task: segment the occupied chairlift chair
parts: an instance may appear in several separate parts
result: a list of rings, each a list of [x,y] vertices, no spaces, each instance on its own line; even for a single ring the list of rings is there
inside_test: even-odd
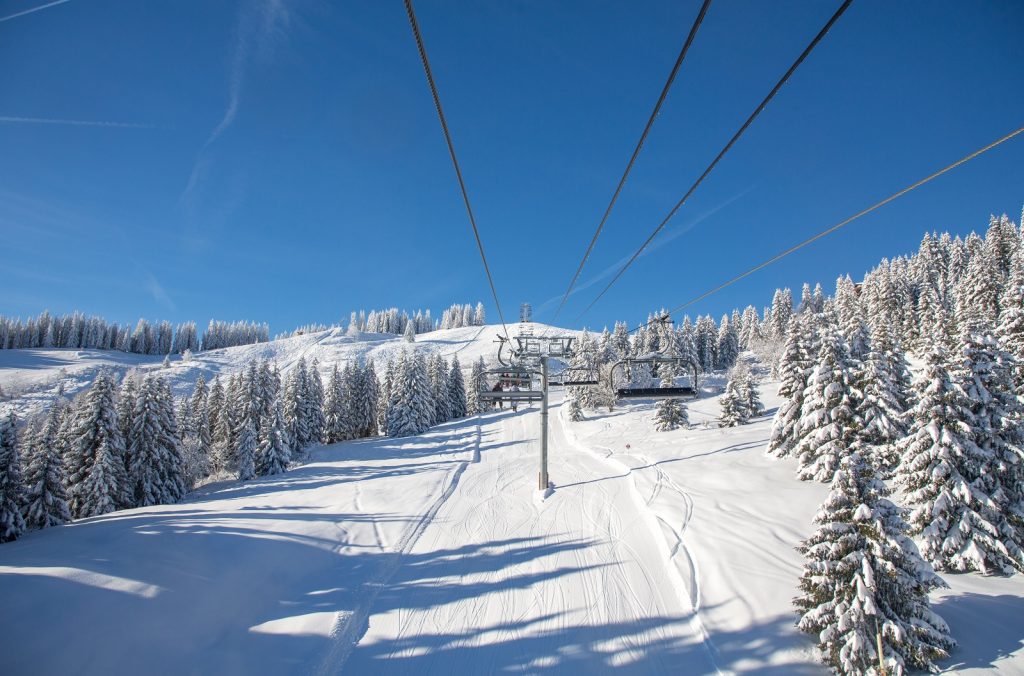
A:
[[[488,382],[496,378],[496,389],[489,389],[479,392],[479,396],[482,401],[495,402],[531,402],[543,400],[543,391],[533,389],[534,376],[539,375],[535,371],[521,367],[509,365],[485,371]],[[517,387],[518,391],[513,391],[512,387]]]

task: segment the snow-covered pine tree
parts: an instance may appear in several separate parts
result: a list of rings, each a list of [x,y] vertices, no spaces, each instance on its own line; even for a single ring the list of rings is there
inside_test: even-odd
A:
[[[459,361],[457,355],[454,355],[448,378],[448,396],[450,404],[450,412],[453,419],[465,418],[467,414],[467,401],[465,385]]]
[[[324,419],[323,405],[324,397],[323,385],[319,371],[319,362],[314,358],[307,371],[306,383],[307,383],[303,405],[307,434],[306,440],[308,444],[319,443],[323,437]]]
[[[377,421],[380,398],[379,388],[374,361],[370,359],[361,370],[361,389],[360,406],[362,413],[361,417],[363,425],[362,436],[367,437],[374,437],[378,435],[378,428]]]
[[[393,359],[389,357],[385,365],[384,375],[380,390],[377,415],[377,426],[380,434],[390,436],[387,426],[392,404],[393,391],[395,376],[395,363]]]
[[[446,422],[452,418],[451,409],[452,408],[449,393],[449,371],[446,360],[438,354],[434,354],[429,364],[430,375],[432,387],[434,410],[433,420],[435,425]]]
[[[911,533],[921,541],[921,554],[938,569],[957,572],[1010,573],[1019,565],[1020,553],[1013,541],[1005,542],[1000,537],[1005,519],[992,497],[985,493],[982,477],[992,458],[974,442],[974,419],[967,396],[953,381],[947,366],[948,358],[944,348],[937,347],[927,354],[925,366],[914,382],[917,400],[908,434],[899,444],[902,459],[897,469],[896,480],[912,510],[909,519]]]
[[[0,543],[16,540],[25,530],[26,526],[22,512],[26,502],[25,485],[22,472],[16,417],[12,411],[5,416],[0,417]]]
[[[67,422],[66,436],[67,441],[66,466],[68,473],[68,494],[70,511],[76,519],[107,513],[119,508],[130,501],[125,466],[125,450],[117,419],[114,382],[108,372],[100,370],[89,390],[77,399]]]
[[[173,403],[168,385],[163,378],[150,374],[145,377],[138,389],[132,428],[127,439],[129,463],[128,469],[131,499],[130,506],[146,506],[178,502],[185,492],[182,474],[182,461],[174,418]]]
[[[224,405],[224,388],[220,381],[219,376],[215,376],[210,388],[207,398],[206,408],[208,420],[208,427],[210,438],[211,460],[216,459],[218,442],[222,441],[218,438],[219,428],[219,421]]]
[[[266,414],[261,424],[254,465],[255,475],[262,476],[284,473],[287,469],[290,458],[290,452],[286,444],[283,416],[280,400],[273,405],[271,413]]]
[[[798,479],[831,482],[840,461],[847,455],[858,436],[861,425],[855,413],[855,396],[852,390],[852,374],[845,344],[837,333],[830,331],[823,335],[815,366],[804,394],[799,430],[800,438],[792,452],[799,460]]]
[[[245,415],[242,420],[237,434],[238,444],[236,453],[237,461],[237,478],[242,481],[249,480],[255,478],[255,459],[257,448],[257,434],[254,421],[251,416]]]
[[[654,418],[655,428],[659,431],[669,431],[689,426],[687,406],[677,399],[669,397],[660,400],[656,406],[656,410]],[[672,387],[674,383],[675,373],[671,365],[662,364],[664,372],[661,384],[663,388]]]
[[[731,320],[728,315],[723,315],[719,328],[717,339],[717,361],[716,368],[721,369],[727,369],[732,367],[739,355],[739,342],[736,325]]]
[[[1021,389],[1024,385],[1024,248],[1019,248],[1012,259],[1010,273],[1000,301],[1000,316],[997,334],[1000,346],[1014,356],[1017,366],[1013,375],[1014,382],[1018,384],[1018,394],[1024,394]]]
[[[365,408],[363,402],[364,377],[360,365],[350,361],[346,366],[343,374],[344,378],[344,391],[348,430],[348,438],[361,438],[363,434]]]
[[[391,408],[387,424],[389,436],[397,437],[420,434],[430,428],[433,415],[431,402],[432,388],[424,356],[419,353],[410,354],[403,351],[396,366],[395,381],[393,385]]]
[[[757,379],[750,360],[745,357],[737,361],[734,371],[734,377],[738,377],[737,386],[737,391],[740,397],[748,419],[760,416],[764,413],[764,407],[760,399]]]
[[[907,400],[905,366],[902,355],[891,342],[886,327],[881,324],[876,324],[866,345],[868,352],[858,368],[857,385],[860,395],[857,399],[857,415],[861,421],[860,438],[874,468],[884,477],[889,475],[899,462],[899,454],[894,444],[906,434],[906,410]]]
[[[65,406],[59,401],[53,405],[31,440],[25,475],[25,502],[24,517],[28,529],[41,529],[62,524],[72,520],[68,505],[60,438]]]
[[[840,674],[877,674],[880,661],[889,674],[903,674],[908,669],[934,669],[933,661],[947,656],[954,643],[946,623],[932,611],[927,596],[933,589],[947,586],[926,564],[909,538],[900,510],[887,499],[888,491],[862,456],[856,452],[844,458],[833,479],[829,495],[814,519],[819,528],[798,548],[807,558],[800,584],[801,593],[794,601],[800,614],[799,629],[817,636],[825,662]],[[881,660],[877,652],[881,641]]]
[[[188,403],[191,410],[191,417],[187,432],[179,426],[179,433],[181,437],[181,450],[183,458],[183,476],[186,487],[193,487],[212,472],[212,450],[213,446],[210,421],[210,396],[204,376],[200,373],[195,384],[192,396]]]
[[[578,422],[584,419],[579,393],[579,387],[569,387],[567,390],[567,415],[569,420],[573,422]]]
[[[341,376],[336,363],[332,368],[332,372],[327,384],[324,403],[325,423],[323,439],[323,443],[328,444],[336,443],[344,439],[346,434],[343,386]]]
[[[135,403],[138,396],[138,385],[141,378],[137,370],[130,370],[123,378],[117,399],[116,408],[119,430],[122,438],[127,439],[132,428],[133,415]]]
[[[411,343],[415,342],[415,338],[416,334],[415,328],[411,322],[407,322],[404,333],[404,339],[406,343]]]
[[[288,374],[286,379],[283,409],[285,424],[291,445],[293,457],[301,457],[310,442],[307,413],[307,406],[305,402],[307,390],[305,360],[301,356],[297,364]]]
[[[980,332],[991,331],[996,325],[999,312],[999,304],[1000,284],[999,275],[995,273],[996,263],[983,247],[978,252],[971,255],[966,272],[959,287],[956,309],[956,323],[962,332]]]
[[[745,405],[738,391],[736,379],[731,377],[728,381],[724,392],[720,399],[720,408],[719,427],[732,427],[744,424],[748,421],[748,418]]]
[[[1024,466],[1019,455],[1024,444],[1024,434],[1021,427],[1024,422],[1024,409],[1017,395],[1012,376],[1017,367],[1014,357],[1000,348],[991,335],[973,334],[965,337],[961,360],[953,377],[967,396],[973,416],[972,437],[987,459],[978,483],[983,491],[993,499],[1005,519],[998,522],[1000,539],[1018,568],[1024,569],[1024,524]]]
[[[799,439],[800,422],[805,390],[808,384],[812,367],[806,349],[806,337],[804,333],[804,323],[797,319],[791,323],[784,351],[777,367],[780,384],[778,394],[783,399],[774,417],[767,453],[780,458],[789,456]]]
[[[481,390],[486,388],[485,371],[485,366],[482,356],[477,361],[473,363],[469,382],[469,386],[466,390],[466,406],[468,415],[475,415],[483,411],[480,400],[479,394]]]

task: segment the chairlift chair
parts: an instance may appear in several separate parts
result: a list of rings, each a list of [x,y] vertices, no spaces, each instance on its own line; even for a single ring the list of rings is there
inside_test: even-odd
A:
[[[651,387],[637,387],[631,386],[615,388],[617,399],[651,398],[668,399],[699,398],[698,375],[698,366],[690,360],[679,357],[672,357],[651,355],[637,358],[627,358],[615,363],[610,371],[609,377],[614,387],[616,369],[628,369],[638,364],[667,365],[687,368],[691,374],[691,384],[687,386]]]

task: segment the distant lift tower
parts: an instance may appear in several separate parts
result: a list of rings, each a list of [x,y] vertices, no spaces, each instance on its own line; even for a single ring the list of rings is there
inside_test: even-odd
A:
[[[530,326],[529,331],[516,336],[514,345],[503,336],[498,335],[498,360],[503,366],[495,371],[499,378],[499,383],[493,390],[485,389],[479,392],[479,400],[493,402],[530,402],[539,401],[541,405],[540,417],[541,425],[541,454],[538,487],[541,491],[551,488],[548,471],[548,361],[553,357],[561,359],[572,358],[574,336],[549,336],[535,337]],[[534,376],[540,376],[540,390],[522,389],[517,386],[531,383]],[[528,321],[530,317],[530,304],[523,304],[520,316]],[[501,386],[503,381],[517,384],[515,391],[504,390]],[[510,357],[504,356],[507,351]]]

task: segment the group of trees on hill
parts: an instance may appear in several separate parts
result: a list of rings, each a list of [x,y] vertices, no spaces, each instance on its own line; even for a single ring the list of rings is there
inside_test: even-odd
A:
[[[267,325],[247,322],[225,322],[212,320],[200,341],[195,322],[185,322],[175,326],[166,321],[152,323],[141,318],[134,327],[112,323],[95,316],[87,317],[80,312],[54,316],[45,310],[37,317],[30,317],[27,321],[0,316],[0,349],[43,348],[84,348],[118,350],[137,354],[158,355],[176,354],[269,341],[269,329]]]
[[[467,415],[467,391],[457,356],[450,363],[438,354],[402,351],[397,359],[388,361],[380,382],[373,363],[334,365],[325,389],[318,363],[300,358],[283,380],[276,365],[258,360],[223,381],[218,375],[209,385],[201,373],[190,396],[174,401],[168,380],[158,371],[128,373],[118,386],[110,372],[100,371],[89,389],[70,402],[61,395],[45,414],[20,426],[12,413],[0,420],[0,543],[17,538],[24,530],[48,527],[125,508],[177,502],[196,485],[212,477],[234,477],[244,480],[283,472],[312,445],[387,434],[394,437],[421,433],[429,427]]]
[[[773,363],[783,401],[776,414],[768,449],[771,455],[796,458],[798,479],[831,483],[831,492],[815,518],[816,531],[800,548],[807,558],[797,601],[801,629],[817,635],[825,661],[843,673],[871,673],[882,662],[890,673],[929,667],[956,645],[945,622],[929,609],[928,592],[945,584],[933,571],[1009,574],[1024,570],[1024,332],[1024,235],[1006,216],[992,219],[984,239],[973,233],[965,239],[926,234],[916,255],[884,261],[857,285],[847,276],[839,278],[831,298],[805,284],[798,308],[792,309],[788,290],[780,290],[766,317],[767,337],[777,340]],[[888,499],[894,487],[900,489],[902,506]],[[908,356],[921,365],[911,374]]]
[[[347,330],[353,333],[364,332],[400,335],[408,333],[421,334],[440,329],[460,328],[466,326],[483,326],[486,322],[485,310],[482,303],[477,303],[475,308],[469,304],[462,305],[456,304],[445,310],[440,321],[433,320],[430,309],[424,311],[418,310],[412,315],[396,308],[384,310],[371,310],[368,314],[365,310],[352,311]]]

